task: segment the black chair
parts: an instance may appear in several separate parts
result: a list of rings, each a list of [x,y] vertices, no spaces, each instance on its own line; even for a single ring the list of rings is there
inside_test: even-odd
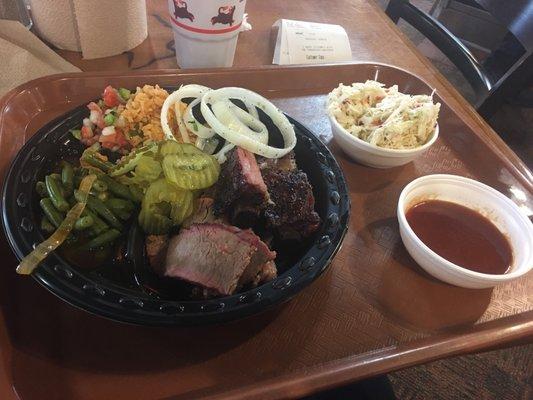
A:
[[[522,48],[517,59],[503,75],[496,76],[487,69],[457,37],[438,21],[406,0],[390,0],[386,13],[396,24],[400,18],[404,20],[420,32],[445,54],[455,66],[459,69],[476,93],[476,101],[475,106],[480,114],[486,119],[490,118],[506,99],[514,96],[529,83],[533,75],[533,36],[530,31],[533,26],[533,0],[514,0],[510,2],[504,2],[500,0],[473,0],[506,26],[509,31],[510,39],[520,44]],[[515,3],[511,8],[508,3]],[[501,15],[505,15],[502,21]]]

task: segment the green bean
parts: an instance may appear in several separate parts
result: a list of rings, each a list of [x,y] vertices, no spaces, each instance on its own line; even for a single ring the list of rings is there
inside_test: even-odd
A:
[[[74,183],[74,172],[73,168],[71,164],[65,161],[61,164],[63,165],[62,170],[61,176],[61,180],[67,196],[71,195],[73,193]]]
[[[61,185],[59,181],[55,179],[52,175],[48,175],[45,179],[46,187],[50,198],[57,210],[64,212],[70,208],[69,205],[65,199],[63,194]]]
[[[86,247],[92,249],[96,248],[101,247],[112,242],[118,238],[121,234],[121,232],[115,229],[110,229],[89,241],[86,245]]]
[[[130,200],[136,201],[136,198],[132,194],[128,186],[122,184],[116,181],[112,178],[106,175],[102,174],[97,178],[101,181],[106,184],[109,191],[116,196]]]
[[[113,164],[111,162],[101,159],[95,155],[95,153],[85,151],[81,158],[81,159],[88,164],[103,171],[104,172],[108,172],[111,167],[113,167]]]
[[[74,185],[74,187],[79,187],[83,178],[83,177],[79,175],[75,175],[73,179]]]
[[[139,186],[135,185],[131,185],[133,186],[129,186],[129,190],[132,196],[129,198],[138,203],[142,202],[144,195],[144,194]]]
[[[104,182],[102,180],[98,179],[93,184],[93,189],[98,192],[104,192],[108,190],[108,185]]]
[[[72,193],[68,194],[62,183],[62,178],[61,174],[57,173],[53,173],[52,175],[51,173],[52,178],[58,182],[61,193],[65,198]]]
[[[46,216],[43,216],[41,220],[41,225],[40,223],[41,230],[46,231],[44,232],[50,233],[54,232],[56,228],[54,226],[49,220]]]
[[[69,203],[70,208],[72,208],[77,202],[77,201],[74,197],[73,195],[67,198],[67,202]]]
[[[99,199],[93,195],[88,195],[87,206],[98,215],[102,217],[103,219],[113,227],[121,231],[123,228],[122,224],[109,208]],[[81,201],[81,194],[79,191],[75,191],[76,200]]]
[[[64,218],[64,216],[55,208],[51,199],[49,198],[45,198],[40,200],[40,205],[44,213],[48,219],[56,228],[60,225]]]
[[[75,174],[81,176],[82,178],[88,175],[90,171],[88,169],[81,167],[77,168],[76,167]]]
[[[111,198],[113,199],[108,199],[105,203],[111,210],[114,214],[124,221],[128,220],[131,216],[134,206],[131,202],[121,199]]]
[[[99,192],[101,193],[97,193],[96,196],[97,198],[105,202],[105,201],[109,199],[109,193],[107,192]]]
[[[135,205],[130,201],[122,199],[116,198],[111,198],[106,201],[106,205],[107,205],[113,210],[118,209],[126,211],[133,211],[135,207]]]
[[[123,211],[116,211],[117,216],[124,221],[125,221],[129,220],[132,214],[131,212]]]
[[[48,193],[46,188],[46,184],[42,181],[38,181],[36,184],[35,188],[39,196],[42,198],[48,197]]]
[[[93,218],[89,215],[81,217],[75,222],[74,227],[77,230],[83,230],[89,228],[93,226],[94,222]]]
[[[92,224],[91,231],[96,235],[98,235],[108,230],[109,228],[105,221],[101,219],[101,218],[88,208],[86,207],[83,212],[81,216],[90,216],[93,220],[93,226]]]

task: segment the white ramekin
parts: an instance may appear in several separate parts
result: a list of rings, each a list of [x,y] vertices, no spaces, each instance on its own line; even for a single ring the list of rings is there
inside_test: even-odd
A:
[[[533,266],[533,225],[526,215],[521,212],[517,205],[508,198],[493,188],[474,180],[458,176],[441,174],[423,176],[411,182],[404,188],[399,197],[397,215],[399,223],[401,238],[408,252],[417,263],[430,274],[441,280],[454,285],[469,288],[487,288],[516,279],[530,271]],[[435,199],[454,202],[466,206],[479,212],[491,220],[509,240],[513,253],[513,263],[507,273],[501,275],[480,273],[463,268],[443,258],[433,251],[420,240],[407,222],[405,214],[410,207],[419,202],[428,199]]]
[[[439,132],[439,128],[438,124],[428,141],[423,145],[414,149],[399,150],[382,148],[368,143],[352,135],[339,124],[335,117],[328,112],[328,114],[334,139],[345,153],[351,158],[360,163],[371,167],[380,168],[387,168],[399,166],[406,164],[410,162],[423,153],[437,140]]]

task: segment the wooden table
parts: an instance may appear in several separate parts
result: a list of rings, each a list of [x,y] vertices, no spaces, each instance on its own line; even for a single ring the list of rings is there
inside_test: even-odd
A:
[[[322,389],[442,357],[471,352],[530,338],[533,334],[533,303],[530,297],[532,283],[531,275],[519,284],[476,293],[431,281],[431,294],[425,297],[416,296],[423,278],[408,268],[393,269],[386,284],[398,290],[404,304],[416,303],[411,314],[403,316],[410,324],[398,323],[396,315],[384,312],[395,305],[371,301],[363,288],[343,289],[342,281],[365,280],[364,275],[378,283],[382,275],[371,276],[379,267],[379,259],[367,260],[366,265],[350,253],[357,245],[374,247],[376,258],[382,253],[379,241],[390,242],[394,233],[388,220],[374,230],[380,234],[376,239],[371,231],[358,235],[356,216],[343,249],[326,274],[283,308],[255,318],[207,329],[134,328],[87,315],[53,298],[31,280],[18,280],[11,313],[23,315],[35,307],[29,300],[15,297],[31,295],[43,302],[42,309],[53,303],[54,315],[50,316],[35,312],[31,319],[45,331],[48,323],[57,323],[64,333],[58,337],[40,337],[33,341],[34,331],[25,328],[32,323],[10,326],[11,339],[17,345],[15,363],[0,363],[0,387],[8,387],[9,382],[21,383],[23,370],[31,372],[47,391],[62,387],[61,399],[82,392],[88,399],[97,383],[101,390],[117,390],[113,385],[137,388],[139,399],[154,396],[147,382],[182,385],[190,390],[172,398],[189,399],[193,397],[235,399],[296,398]],[[533,192],[532,174],[458,93],[406,39],[375,4],[367,0],[303,1],[272,0],[268,2],[249,0],[248,10],[254,30],[240,34],[235,65],[241,67],[270,64],[273,51],[270,27],[280,17],[321,22],[339,23],[345,27],[350,38],[354,60],[383,62],[399,66],[417,74],[427,81],[472,130],[475,138],[471,143],[485,142],[490,150],[503,156],[517,173],[511,179],[519,180],[524,192]],[[83,61],[76,54],[64,52],[59,53],[86,71],[163,68],[175,68],[171,31],[166,21],[166,2],[151,0],[149,4],[150,39],[129,53],[103,60]],[[368,172],[362,166],[349,162],[337,152],[352,189],[375,184],[370,193],[354,193],[353,216],[366,205],[359,200],[367,196],[372,205],[372,194],[381,190],[371,179],[353,180]],[[471,314],[458,325],[455,310],[436,307],[442,295],[459,303],[483,298],[473,321]],[[0,303],[6,303],[13,281],[0,281]],[[100,362],[112,351],[122,356],[111,365]],[[114,348],[107,348],[106,340],[113,336],[116,344],[123,335],[130,335]],[[69,364],[71,354],[81,354],[81,363]],[[406,273],[413,286],[396,284]],[[417,325],[418,313],[433,317],[424,320],[425,326]],[[46,369],[54,370],[55,381],[46,381]],[[352,300],[360,308],[347,308],[342,298]],[[170,374],[179,363],[180,383]],[[295,324],[295,315],[305,315],[306,324]],[[0,328],[0,341],[7,342],[7,332]],[[279,351],[263,356],[256,351],[268,352],[277,345]],[[8,364],[14,372],[12,377],[1,369]],[[382,200],[391,208],[396,196]],[[328,307],[339,311],[338,315],[326,315]],[[302,108],[299,117],[314,118]],[[325,331],[334,332],[325,343],[323,336]],[[100,340],[94,340],[92,333],[104,333]],[[166,360],[154,367],[153,359],[162,358]],[[144,359],[146,368],[132,367]],[[39,392],[28,383],[26,389],[32,393]],[[339,268],[352,262],[353,269]],[[94,96],[81,90],[79,96]],[[520,293],[512,292],[515,287],[520,287]],[[220,343],[212,343],[214,335]],[[204,340],[205,347],[196,346]],[[35,129],[39,121],[32,120]],[[232,360],[232,354],[241,358]]]

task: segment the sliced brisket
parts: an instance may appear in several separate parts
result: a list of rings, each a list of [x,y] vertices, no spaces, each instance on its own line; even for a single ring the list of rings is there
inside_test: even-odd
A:
[[[182,228],[186,228],[193,224],[204,223],[208,223],[217,222],[224,223],[224,218],[215,216],[213,206],[214,208],[214,200],[209,197],[201,197],[195,200],[194,208],[194,212],[190,216],[186,218],[182,225]]]
[[[242,285],[253,282],[259,276],[264,275],[263,269],[265,264],[275,259],[276,253],[272,251],[250,230],[242,230],[235,227],[217,223],[204,223],[200,224],[193,224],[181,230],[179,234],[170,240],[165,264],[164,275],[170,277],[179,278],[212,290],[222,295],[229,295],[235,292]]]
[[[278,159],[271,159],[260,156],[257,157],[257,162],[261,171],[265,169],[273,169],[285,171],[293,171],[297,170],[297,166],[295,158],[295,153],[292,151],[286,155]]]
[[[226,214],[232,224],[247,227],[252,226],[256,219],[260,216],[262,211],[268,200],[268,194],[266,186],[256,161],[254,154],[241,148],[237,147],[229,153],[227,161],[223,164],[219,179],[216,186],[216,190],[214,208],[215,215],[221,215]]]
[[[314,209],[315,201],[311,186],[306,175],[303,171],[295,169],[282,169],[268,166],[261,171],[268,190],[271,201],[267,204],[264,214],[267,220],[267,224],[276,230],[282,239],[294,239],[299,240],[309,236],[315,232],[320,226],[320,218]]]
[[[146,235],[145,242],[146,254],[148,258],[150,264],[155,271],[159,273],[163,271],[166,256],[169,240],[168,235]]]

